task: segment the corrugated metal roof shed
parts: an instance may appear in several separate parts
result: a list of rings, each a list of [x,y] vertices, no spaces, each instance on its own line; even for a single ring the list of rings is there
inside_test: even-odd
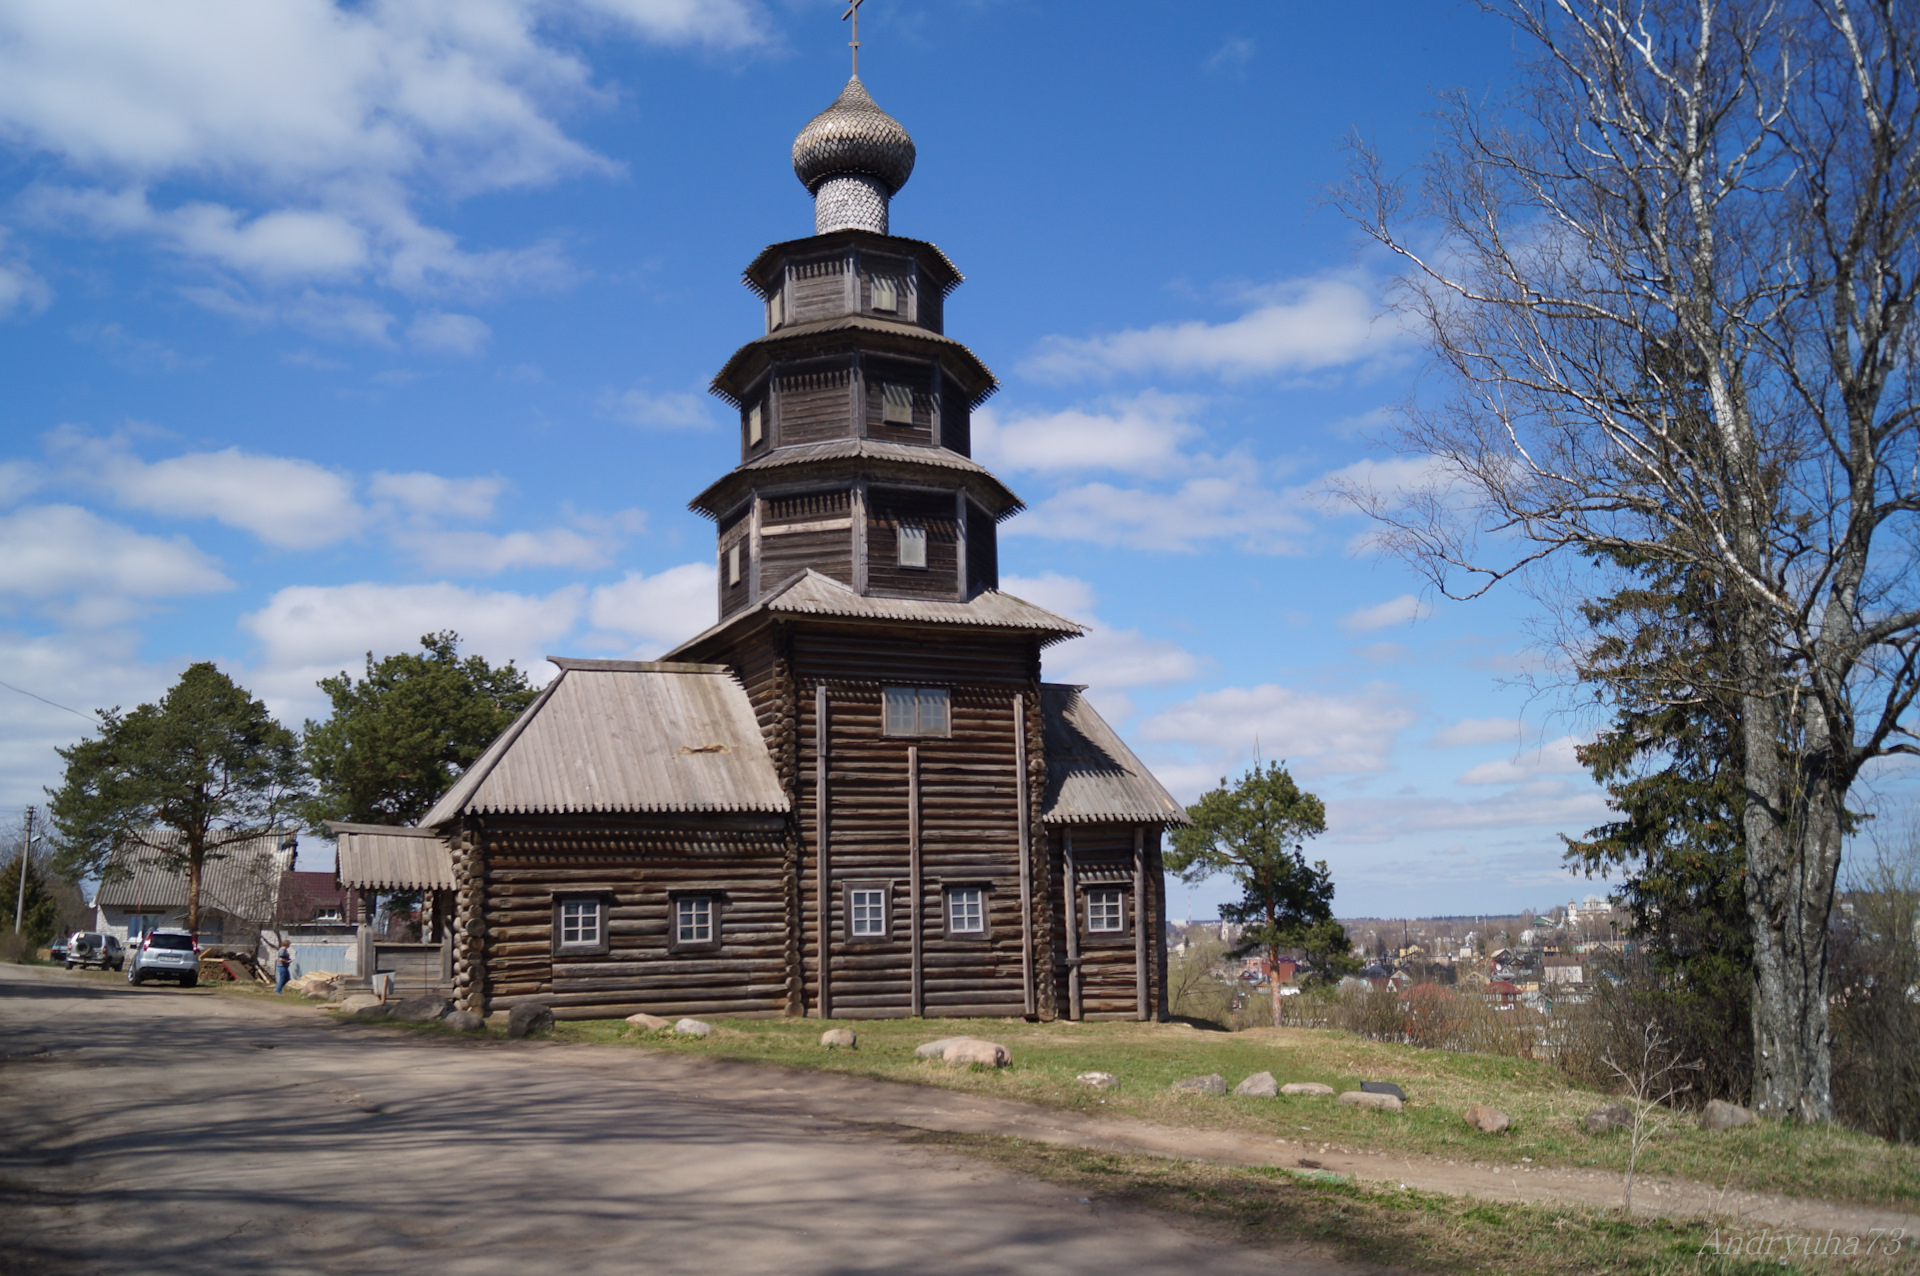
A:
[[[247,921],[266,921],[274,916],[281,876],[294,860],[295,835],[292,829],[273,829],[247,837],[210,852],[202,867],[201,910]],[[168,850],[180,844],[181,836],[176,830],[154,829],[139,834],[142,844],[126,843],[112,856],[94,904],[134,912],[178,910],[188,906],[188,876],[185,868],[171,869],[162,863]]]
[[[685,643],[670,656],[696,647],[711,636],[760,613],[792,614],[946,624],[1040,633],[1047,644],[1086,633],[1078,624],[998,590],[986,591],[965,602],[863,595],[837,580],[808,568],[770,595]]]
[[[1184,810],[1085,699],[1079,687],[1063,684],[1042,684],[1042,700],[1045,746],[1049,780],[1042,818],[1050,824],[1126,822],[1149,822],[1183,825],[1189,823]]]
[[[444,840],[430,829],[328,822],[325,827],[337,836],[335,880],[341,888],[376,890],[450,890],[455,888],[450,849]]]
[[[647,662],[593,661],[550,658],[562,672],[419,823],[426,828],[444,824],[465,813],[678,812],[714,811],[784,813],[790,808],[745,691],[725,666]]]

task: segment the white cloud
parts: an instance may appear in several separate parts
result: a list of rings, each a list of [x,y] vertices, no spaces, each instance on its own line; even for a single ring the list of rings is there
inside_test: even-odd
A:
[[[9,507],[24,499],[41,485],[43,478],[38,469],[26,462],[15,460],[0,462],[0,507]]]
[[[606,538],[589,535],[570,528],[551,528],[535,531],[522,530],[499,534],[445,530],[399,531],[392,536],[396,545],[414,555],[428,571],[465,575],[489,575],[508,570],[542,567],[598,568],[610,561],[612,546]]]
[[[1177,643],[1147,637],[1135,629],[1116,630],[1091,614],[1096,601],[1092,586],[1077,578],[1050,573],[1037,577],[1003,576],[1000,589],[1082,624],[1088,633],[1049,649],[1046,658],[1047,677],[1052,681],[1082,684],[1111,696],[1122,689],[1187,681],[1199,675],[1201,662]],[[1130,705],[1117,696],[1109,702],[1119,716],[1130,716]]]
[[[104,488],[122,506],[178,518],[209,518],[250,533],[279,548],[308,549],[330,544],[358,533],[366,521],[366,513],[354,498],[352,479],[306,460],[246,453],[235,447],[216,452],[188,454],[145,463],[114,442],[93,440],[65,432],[53,436],[55,449],[69,452],[85,471],[80,476]]]
[[[44,788],[60,783],[62,763],[54,750],[90,735],[96,710],[118,706],[127,708],[159,697],[178,671],[148,663],[141,658],[141,635],[134,629],[68,630],[52,635],[32,635],[0,629],[0,664],[6,671],[5,680],[31,695],[0,687],[0,718],[7,726],[0,734],[0,809],[19,810],[25,803],[45,803]]]
[[[1414,595],[1407,594],[1370,607],[1358,609],[1342,617],[1339,623],[1349,633],[1363,633],[1408,623],[1423,618],[1431,612],[1431,608]]]
[[[376,472],[368,483],[369,492],[375,499],[394,502],[410,513],[430,517],[452,517],[471,520],[491,518],[499,498],[507,486],[505,480],[496,477],[450,478],[427,472]]]
[[[1200,432],[1184,419],[1196,407],[1193,399],[1150,391],[1134,397],[1109,401],[1099,411],[1074,408],[1056,412],[1027,412],[1003,417],[990,406],[974,413],[971,426],[974,455],[992,469],[1019,471],[1061,471],[1105,469],[1160,476],[1186,467],[1179,453],[1180,444]]]
[[[1448,748],[1500,743],[1516,743],[1520,738],[1522,725],[1518,720],[1505,718],[1463,719],[1443,729],[1434,736],[1432,742],[1437,747]]]
[[[1224,73],[1235,74],[1242,73],[1257,53],[1258,45],[1253,39],[1242,37],[1228,38],[1206,61],[1205,68],[1209,73]]]
[[[1585,769],[1577,760],[1574,749],[1581,741],[1572,736],[1564,736],[1544,744],[1537,749],[1523,751],[1510,758],[1495,760],[1475,766],[1458,777],[1457,783],[1470,786],[1516,784],[1527,784],[1547,775],[1583,773]]]
[[[1260,486],[1255,475],[1243,472],[1190,479],[1172,491],[1125,489],[1101,481],[1070,488],[1040,503],[1007,527],[1006,534],[1090,542],[1098,545],[1168,552],[1193,552],[1206,540],[1230,540],[1246,552],[1280,554],[1298,552],[1300,539],[1312,529],[1297,511],[1300,503]]]
[[[708,396],[690,392],[655,393],[636,388],[617,395],[604,396],[601,403],[602,412],[610,418],[640,427],[667,429],[704,428],[714,424],[713,410]]]
[[[1272,683],[1253,687],[1234,687],[1206,693],[1152,715],[1140,728],[1141,737],[1165,744],[1187,746],[1219,760],[1220,765],[1246,758],[1256,743],[1266,758],[1288,760],[1321,773],[1358,773],[1384,770],[1397,736],[1416,720],[1404,690],[1384,684],[1372,684],[1348,695],[1304,692]]]
[[[486,323],[471,315],[438,312],[420,315],[408,329],[408,337],[416,347],[431,351],[462,356],[471,356],[480,352],[491,337],[491,329]]]
[[[282,714],[294,718],[317,710],[316,680],[344,670],[358,670],[368,650],[377,655],[415,649],[422,634],[451,629],[460,633],[464,650],[484,655],[495,664],[513,658],[539,682],[551,671],[542,663],[554,644],[573,631],[582,613],[585,590],[575,585],[544,596],[468,589],[448,583],[400,585],[366,582],[339,586],[291,586],[275,592],[260,610],[244,616],[239,624],[260,643],[260,660],[249,677],[251,686]]]
[[[73,505],[27,507],[0,518],[0,599],[9,596],[58,607],[74,625],[93,626],[126,620],[157,599],[221,591],[234,587],[212,559],[182,537],[167,539],[140,534]]]
[[[1451,831],[1484,832],[1507,829],[1542,829],[1542,842],[1550,847],[1545,860],[1557,865],[1560,851],[1551,834],[1584,830],[1606,817],[1607,809],[1600,791],[1555,781],[1544,781],[1490,797],[1466,802],[1422,795],[1331,799],[1328,804],[1329,832],[1336,841],[1346,843],[1385,842],[1418,834]]]
[[[37,312],[45,308],[52,300],[52,289],[23,261],[0,259],[0,318],[5,318],[16,311]],[[0,251],[5,249],[8,236],[6,229],[0,227]]]
[[[650,577],[638,572],[630,572],[619,582],[593,589],[588,605],[588,620],[609,641],[637,642],[644,655],[651,656],[670,649],[710,627],[717,618],[717,583],[714,563],[696,562],[669,568]]]
[[[565,132],[558,116],[576,104],[611,101],[571,42],[556,40],[554,18],[573,18],[660,44],[738,49],[766,42],[766,16],[751,0],[467,0],[456,3],[206,0],[23,0],[0,9],[0,141],[53,162],[44,184],[23,201],[58,229],[143,237],[171,251],[266,286],[317,280],[372,282],[418,294],[550,281],[569,273],[555,245],[473,252],[414,214],[417,200],[547,183],[573,173],[617,171],[617,166]],[[225,196],[157,206],[156,193],[185,180],[224,188]],[[32,277],[9,272],[22,296]]]
[[[1247,295],[1254,307],[1238,318],[1217,325],[1195,320],[1086,338],[1048,337],[1021,367],[1024,374],[1055,382],[1143,374],[1212,375],[1232,379],[1284,373],[1307,373],[1384,355],[1396,341],[1396,331],[1387,320],[1376,324],[1377,303],[1363,288],[1346,279],[1323,278],[1283,282]]]

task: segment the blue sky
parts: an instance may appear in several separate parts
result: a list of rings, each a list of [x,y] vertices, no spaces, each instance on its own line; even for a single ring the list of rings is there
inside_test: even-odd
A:
[[[15,0],[0,12],[0,669],[0,769],[0,808],[37,800],[85,722],[22,691],[80,710],[153,699],[189,661],[212,658],[294,725],[320,711],[314,680],[450,626],[474,649],[548,677],[544,654],[651,657],[713,620],[711,529],[684,502],[734,460],[735,435],[705,382],[761,319],[738,273],[764,244],[811,233],[811,205],[788,164],[792,136],[845,82],[846,29],[832,0],[467,0],[415,3]],[[1006,587],[1089,623],[1092,635],[1048,652],[1048,676],[1080,683],[1183,800],[1261,755],[1285,760],[1330,806],[1329,859],[1343,915],[1506,911],[1588,893],[1560,867],[1557,833],[1586,829],[1604,810],[1570,753],[1590,722],[1522,684],[1541,664],[1519,594],[1449,604],[1367,545],[1367,524],[1326,494],[1332,476],[1392,477],[1418,464],[1375,442],[1420,380],[1422,356],[1381,303],[1389,270],[1322,201],[1356,129],[1404,165],[1425,150],[1434,90],[1498,91],[1512,64],[1506,29],[1465,3],[1137,3],[868,0],[862,79],[917,140],[919,167],[892,207],[894,232],[937,242],[967,274],[947,321],[1005,383],[976,424],[979,450],[1030,506],[1002,529]],[[1224,890],[1194,888],[1194,915],[1210,915]]]

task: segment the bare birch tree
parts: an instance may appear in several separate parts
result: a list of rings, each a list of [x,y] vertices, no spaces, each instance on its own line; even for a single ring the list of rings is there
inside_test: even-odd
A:
[[[1724,684],[1706,690],[1740,721],[1747,907],[1754,940],[1755,1105],[1764,1113],[1822,1122],[1833,1114],[1826,950],[1851,789],[1874,758],[1917,751],[1909,711],[1920,682],[1920,596],[1914,307],[1920,272],[1920,0],[1488,0],[1534,53],[1512,98],[1485,108],[1457,94],[1443,102],[1439,147],[1413,178],[1394,179],[1363,145],[1339,201],[1367,232],[1408,264],[1399,303],[1425,330],[1449,393],[1406,417],[1402,446],[1430,458],[1424,482],[1398,491],[1351,491],[1383,524],[1385,539],[1453,597],[1471,596],[1568,550],[1596,577],[1620,561],[1702,572],[1724,599],[1728,653]],[[1658,666],[1637,673],[1641,695],[1662,693]]]

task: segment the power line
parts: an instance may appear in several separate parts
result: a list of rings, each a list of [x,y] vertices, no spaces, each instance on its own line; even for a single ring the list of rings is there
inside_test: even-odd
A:
[[[82,718],[90,722],[97,722],[96,716],[84,713],[34,693],[0,680],[0,686]]]

